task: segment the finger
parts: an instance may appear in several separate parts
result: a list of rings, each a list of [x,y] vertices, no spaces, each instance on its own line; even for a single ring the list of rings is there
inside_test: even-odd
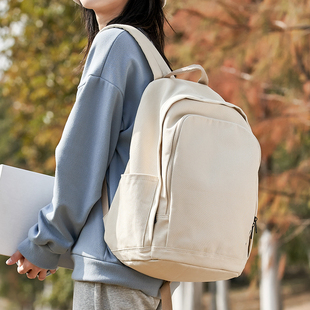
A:
[[[16,251],[6,262],[7,265],[12,265],[16,263],[23,258],[23,255],[18,251]]]
[[[19,259],[16,264],[18,265],[16,266],[21,266],[24,262],[24,257],[20,259]]]
[[[39,272],[39,270],[29,270],[26,274],[29,279],[35,279],[37,276]]]
[[[51,275],[52,274],[55,274],[57,270],[58,269],[53,269],[55,270],[50,270]]]
[[[40,268],[36,266],[31,263],[26,259],[25,259],[23,264],[21,265],[17,268],[17,272],[21,274],[29,273],[30,271],[37,272],[37,274],[40,270]]]
[[[47,272],[47,271],[48,270],[45,269],[41,270],[38,274],[38,279],[41,281],[45,280]]]
[[[24,274],[30,271],[31,269],[28,265],[28,267],[23,264],[21,265],[19,265],[17,269],[17,272],[20,274]]]

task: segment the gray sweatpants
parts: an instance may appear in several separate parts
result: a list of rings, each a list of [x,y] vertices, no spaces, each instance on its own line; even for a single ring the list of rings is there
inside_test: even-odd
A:
[[[142,291],[130,289],[125,287],[100,283],[75,281],[73,301],[73,310],[145,310],[161,310],[161,306],[160,299],[149,296],[143,293]]]

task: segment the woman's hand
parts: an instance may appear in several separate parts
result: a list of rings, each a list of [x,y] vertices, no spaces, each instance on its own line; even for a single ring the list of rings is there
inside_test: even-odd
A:
[[[18,264],[17,272],[21,274],[26,274],[29,279],[35,279],[37,276],[40,281],[42,281],[46,278],[47,274],[48,271],[53,274],[57,271],[55,270],[51,270],[40,268],[36,266],[30,262],[18,251],[16,251],[6,262],[7,265],[12,265],[16,263]]]

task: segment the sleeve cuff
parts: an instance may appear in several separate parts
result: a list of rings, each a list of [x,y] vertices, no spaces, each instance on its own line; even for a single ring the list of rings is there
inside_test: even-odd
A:
[[[18,249],[23,256],[33,264],[40,268],[52,270],[57,268],[59,259],[61,254],[57,254],[53,253],[47,245],[39,246],[35,244],[32,242],[27,238],[18,246]]]

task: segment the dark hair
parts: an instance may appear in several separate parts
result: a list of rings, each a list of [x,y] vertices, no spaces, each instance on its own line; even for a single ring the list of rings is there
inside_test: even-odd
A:
[[[128,1],[120,15],[109,22],[108,25],[115,24],[124,24],[133,26],[141,29],[146,32],[149,38],[167,63],[169,65],[170,65],[164,53],[165,37],[163,26],[166,20],[162,6],[162,0],[128,0]],[[92,43],[99,30],[95,12],[91,9],[84,8],[81,4],[82,12],[82,18],[84,22],[88,37],[88,43],[84,50],[84,56],[81,67],[83,66]]]

